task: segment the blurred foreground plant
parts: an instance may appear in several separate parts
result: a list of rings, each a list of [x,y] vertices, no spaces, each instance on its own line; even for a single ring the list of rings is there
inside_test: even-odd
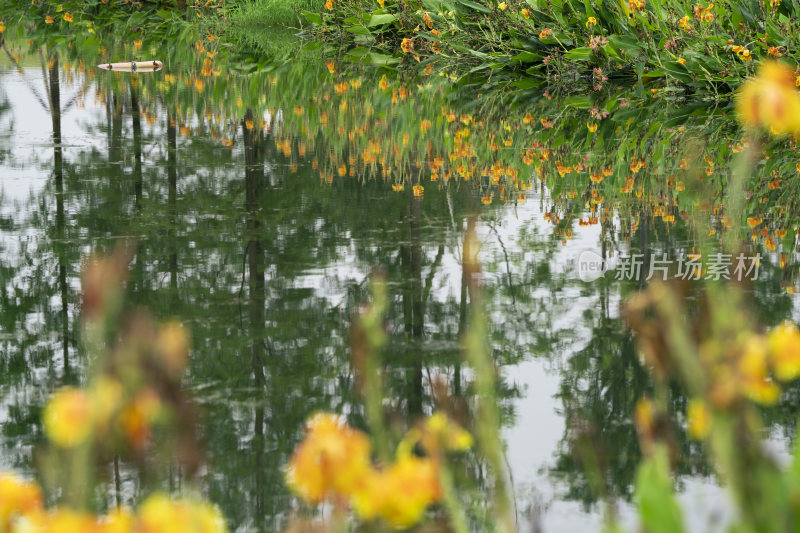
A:
[[[757,405],[774,405],[781,392],[780,383],[787,383],[800,376],[800,331],[791,323],[782,324],[763,335],[753,329],[753,321],[745,310],[744,296],[740,288],[733,286],[709,286],[702,305],[703,313],[692,321],[686,320],[690,315],[678,293],[659,283],[632,298],[626,308],[626,317],[634,331],[646,362],[652,368],[656,383],[653,400],[642,399],[637,408],[637,425],[646,459],[639,469],[637,496],[644,528],[651,531],[680,531],[684,529],[679,508],[672,498],[672,485],[669,479],[669,421],[666,402],[669,379],[678,378],[691,399],[687,411],[688,432],[693,438],[704,441],[710,458],[731,492],[739,514],[734,530],[768,532],[796,530],[800,521],[800,458],[797,448],[789,468],[782,468],[764,446],[765,431]],[[665,513],[671,526],[666,528]]]
[[[287,468],[287,484],[302,499],[313,505],[325,501],[334,505],[336,522],[334,530],[346,527],[346,510],[349,506],[363,522],[378,519],[395,528],[407,528],[424,519],[427,508],[438,503],[447,512],[449,529],[459,533],[466,533],[474,528],[454,481],[458,466],[450,456],[450,452],[464,452],[473,447],[473,436],[443,411],[437,411],[410,427],[396,445],[393,458],[387,453],[391,436],[385,424],[380,350],[386,340],[383,318],[387,298],[385,284],[381,276],[375,276],[372,285],[373,304],[362,309],[354,325],[352,335],[353,363],[356,368],[358,385],[364,399],[367,422],[373,434],[370,436],[347,425],[341,417],[328,413],[317,413],[309,419],[305,438],[296,448]],[[481,498],[481,505],[490,504],[485,521],[491,530],[510,531],[514,529],[506,480],[507,476],[496,395],[496,369],[487,352],[485,317],[481,305],[474,220],[470,220],[464,242],[463,259],[473,309],[468,331],[463,340],[464,357],[474,370],[476,395],[474,428],[477,439],[476,451],[485,463],[495,497],[490,503]],[[373,459],[372,438],[377,444],[377,460]]]
[[[43,410],[42,423],[50,445],[43,457],[41,470],[46,491],[60,497],[61,505],[45,510],[43,492],[36,483],[22,480],[11,474],[0,474],[0,532],[106,532],[184,532],[213,533],[227,531],[225,521],[217,508],[197,497],[171,499],[169,495],[155,491],[135,511],[120,506],[104,515],[93,514],[97,467],[110,459],[128,458],[143,468],[160,457],[176,456],[190,477],[200,465],[200,454],[194,439],[195,417],[191,402],[181,389],[180,381],[188,356],[189,343],[186,331],[178,321],[171,321],[157,326],[145,312],[126,312],[123,303],[123,290],[131,254],[130,247],[122,246],[109,257],[92,257],[85,265],[82,282],[84,339],[89,362],[85,387],[65,386],[53,393]]]

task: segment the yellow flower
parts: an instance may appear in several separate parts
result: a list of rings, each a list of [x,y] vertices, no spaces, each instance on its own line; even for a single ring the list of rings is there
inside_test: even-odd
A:
[[[384,74],[381,78],[379,82],[379,86],[381,90],[386,90],[388,87],[388,83],[386,79],[386,75]]]
[[[800,332],[794,324],[789,322],[785,322],[770,331],[767,338],[770,354],[771,364],[777,378],[783,381],[790,381],[800,376]]]
[[[597,131],[598,125],[595,123],[587,123],[587,128],[589,131],[589,132],[593,133]]]
[[[64,508],[57,508],[46,512],[37,512],[29,514],[25,518],[24,525],[22,524],[17,528],[21,531],[54,532],[76,533],[79,532],[92,531],[95,529],[96,521],[94,517],[86,513]]]
[[[3,33],[5,31],[6,27],[4,23],[4,21],[0,20],[0,33]]]
[[[351,495],[363,481],[371,469],[370,460],[371,445],[367,436],[361,432],[349,427],[336,415],[328,413],[318,413],[310,418],[307,424],[307,433],[305,438],[296,448],[290,460],[286,473],[287,484],[295,493],[311,503],[318,503],[326,497],[334,494]]]
[[[748,62],[752,60],[752,55],[750,51],[746,49],[744,49],[739,55],[740,59],[744,62]]]
[[[34,483],[20,479],[15,474],[5,473],[0,473],[0,531],[10,531],[11,523],[16,517],[34,512],[42,509],[42,496],[40,488]]]
[[[170,500],[169,496],[163,493],[155,493],[147,498],[138,511],[138,531],[149,533],[171,533],[176,531],[204,533],[224,533],[228,530],[224,519],[216,507],[204,501],[176,500]]]
[[[45,19],[45,23],[48,24],[53,24],[54,22],[54,20],[52,16],[46,16]]]
[[[98,533],[128,533],[135,530],[135,516],[129,509],[123,508],[117,508],[112,510],[106,515],[99,518],[95,531]]]
[[[473,446],[473,436],[442,412],[436,412],[427,419],[423,425],[420,440],[423,448],[430,454],[435,454],[443,449],[455,451],[465,451]]]
[[[438,480],[438,469],[432,460],[418,457],[409,454],[399,457],[391,467],[382,471],[374,471],[366,479],[363,488],[355,494],[352,503],[358,515],[365,520],[369,520],[380,517],[393,526],[399,528],[407,528],[418,522],[429,505],[439,500],[441,491]]]
[[[391,185],[394,192],[400,192],[404,189],[404,185],[401,183],[396,183]]]
[[[523,9],[519,12],[523,15],[524,18],[529,19],[530,17],[530,11],[527,9]]]
[[[768,128],[778,134],[795,134],[800,133],[800,96],[794,86],[795,75],[791,68],[780,62],[771,61],[762,64],[757,77],[746,82],[740,91],[737,100],[737,110],[741,121],[747,126]]]
[[[586,23],[586,27],[587,29],[592,26],[595,26],[597,23],[597,21],[595,17],[591,16],[587,19]]]
[[[133,43],[134,47],[136,50],[140,50],[142,46],[142,40],[134,40]]]
[[[324,9],[329,11],[333,10],[333,1],[331,0],[326,0],[326,2],[324,5]]]
[[[687,409],[688,425],[688,433],[690,437],[696,440],[704,440],[710,431],[711,421],[711,417],[709,409],[705,402],[699,399],[693,399],[689,401]]]
[[[423,186],[418,184],[419,185],[414,185],[412,189],[413,191],[413,195],[417,198],[422,198],[424,193],[424,188]]]
[[[680,57],[677,60],[677,62],[683,65],[687,64],[686,63],[686,60],[684,58]]]
[[[336,72],[336,70],[334,62],[329,60],[330,61],[326,61],[326,65],[329,72],[330,73],[332,74]]]
[[[770,405],[776,402],[780,394],[780,390],[775,383],[770,380],[767,373],[767,344],[764,338],[760,336],[754,336],[749,339],[739,360],[738,369],[743,393],[752,400],[762,405]]]
[[[506,2],[500,2],[502,3],[498,4],[498,8],[502,11],[505,11],[507,8],[507,6]]]
[[[403,38],[401,42],[401,48],[404,53],[412,53],[414,50],[414,46],[413,39],[411,38]]]
[[[83,390],[70,387],[64,387],[53,394],[44,409],[43,414],[43,424],[45,432],[49,439],[57,445],[66,448],[72,448],[82,443],[88,438],[92,425],[92,409],[89,395]]]
[[[689,21],[690,21],[690,17],[688,15],[683,17],[679,20],[679,25],[683,30],[687,31],[691,30],[692,27]]]
[[[72,22],[73,21],[73,17],[68,11],[64,16],[64,20],[68,22]]]

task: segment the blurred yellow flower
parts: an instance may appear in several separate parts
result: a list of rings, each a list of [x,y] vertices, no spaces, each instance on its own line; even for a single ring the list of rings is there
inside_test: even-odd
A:
[[[757,77],[746,82],[739,93],[737,101],[737,110],[741,121],[746,125],[752,127],[765,127],[777,134],[800,134],[800,95],[794,86],[795,75],[792,69],[785,64],[775,61],[770,61],[762,64]]]
[[[587,123],[587,128],[589,132],[593,133],[597,131],[598,125],[595,123]]]
[[[54,444],[66,448],[72,448],[84,442],[88,437],[92,427],[93,416],[90,398],[86,391],[70,387],[65,387],[53,393],[43,411],[43,424],[45,433]]]
[[[177,532],[194,533],[224,533],[228,530],[223,517],[216,507],[202,500],[195,501],[189,500],[171,500],[167,494],[161,493],[155,493],[147,498],[138,511],[138,527],[136,531],[142,533],[173,533]]]
[[[768,353],[766,340],[761,336],[753,335],[747,342],[738,363],[738,369],[743,393],[749,398],[759,404],[770,405],[776,402],[780,394],[780,390],[775,383],[770,380],[767,370],[767,359]]]
[[[0,531],[10,531],[11,523],[16,517],[34,512],[42,509],[42,494],[39,486],[32,482],[23,480],[11,473],[0,473]]]
[[[5,31],[6,27],[4,23],[4,21],[0,20],[0,33],[3,33]]]
[[[187,362],[189,353],[189,338],[186,330],[180,321],[172,320],[159,327],[156,343],[156,350],[161,357],[160,361],[169,376],[175,378],[179,377],[183,371]],[[254,125],[252,119],[245,120],[245,125],[248,130],[252,130]]]
[[[587,19],[586,23],[586,27],[587,29],[591,27],[591,26],[595,26],[597,23],[597,21],[595,17],[591,16]]]
[[[504,11],[507,9],[507,5],[505,2],[501,2],[498,4],[498,8],[502,11]]]
[[[342,495],[351,495],[363,481],[371,468],[370,461],[371,443],[365,434],[346,425],[339,416],[329,413],[317,413],[307,423],[307,432],[305,437],[295,450],[290,460],[286,473],[286,480],[289,488],[308,502],[317,503],[327,497],[335,494]]]
[[[688,404],[687,409],[688,426],[687,430],[690,437],[696,440],[703,440],[709,433],[711,425],[711,417],[709,409],[705,402],[700,399],[691,399]]]
[[[54,22],[54,20],[52,16],[46,16],[45,19],[45,23],[48,24],[53,24]]]
[[[108,514],[99,518],[96,525],[95,533],[129,533],[135,530],[135,516],[129,509],[120,507],[110,511]]]
[[[73,20],[73,16],[68,12],[63,16],[64,20],[68,22],[72,22]]]
[[[771,330],[768,335],[767,340],[769,347],[771,364],[776,377],[782,381],[790,381],[800,376],[800,332],[796,326],[790,322],[784,322]]]
[[[432,460],[409,455],[405,455],[398,458],[392,466],[382,471],[374,471],[365,480],[364,486],[354,496],[352,503],[356,512],[362,519],[369,520],[380,517],[394,527],[407,528],[419,521],[429,505],[439,500],[441,492],[438,479],[438,468]]]
[[[465,451],[473,446],[473,439],[472,435],[451,419],[444,413],[439,411],[427,418],[423,425],[420,440],[422,446],[425,451],[431,454],[439,453],[442,450]],[[491,203],[491,196],[489,196],[489,201],[483,203]]]
[[[414,50],[414,46],[413,39],[409,38],[403,38],[401,42],[401,48],[404,53],[412,53]]]
[[[65,508],[57,508],[46,512],[42,511],[27,514],[15,530],[16,531],[74,533],[94,531],[96,524],[95,517],[87,513],[77,511]]]

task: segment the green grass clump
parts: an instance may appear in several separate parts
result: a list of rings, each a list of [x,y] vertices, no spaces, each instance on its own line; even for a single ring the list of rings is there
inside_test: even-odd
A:
[[[230,24],[240,31],[264,31],[268,28],[281,27],[299,28],[305,21],[301,14],[302,11],[310,11],[317,12],[322,10],[323,2],[319,0],[245,0],[237,3],[230,13]]]

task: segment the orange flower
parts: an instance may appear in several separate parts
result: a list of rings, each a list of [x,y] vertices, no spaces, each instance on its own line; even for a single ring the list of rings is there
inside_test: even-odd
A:
[[[73,20],[73,16],[68,12],[66,13],[65,13],[64,17],[63,17],[66,22],[72,22]]]
[[[411,38],[403,38],[402,42],[401,43],[401,48],[404,53],[412,53],[414,50],[414,46],[413,39]]]
[[[46,16],[45,19],[45,23],[48,24],[53,24],[54,22],[54,20],[52,16]]]

